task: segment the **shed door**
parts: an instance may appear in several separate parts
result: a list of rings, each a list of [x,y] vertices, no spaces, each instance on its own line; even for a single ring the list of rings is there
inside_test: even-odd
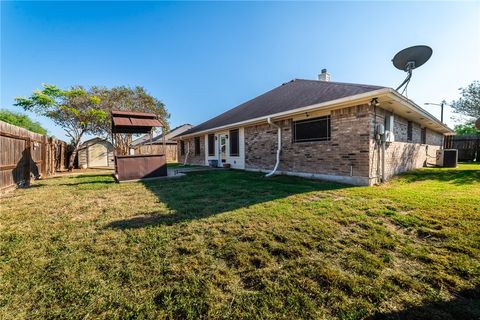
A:
[[[107,148],[104,143],[97,143],[91,146],[90,146],[88,151],[89,157],[89,167],[101,167],[108,166],[108,152]]]

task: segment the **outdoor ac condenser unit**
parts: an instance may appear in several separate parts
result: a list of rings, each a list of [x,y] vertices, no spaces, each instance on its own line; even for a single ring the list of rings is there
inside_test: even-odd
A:
[[[458,159],[457,149],[444,149],[440,150],[437,150],[436,157],[436,165],[440,167],[446,167],[453,168],[457,167]]]

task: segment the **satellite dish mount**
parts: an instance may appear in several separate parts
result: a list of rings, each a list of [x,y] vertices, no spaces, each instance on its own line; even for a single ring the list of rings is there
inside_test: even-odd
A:
[[[433,52],[433,51],[430,47],[423,45],[419,45],[417,46],[413,46],[402,50],[396,54],[392,60],[395,67],[400,70],[407,72],[407,76],[405,80],[397,87],[396,91],[399,91],[404,85],[405,87],[402,92],[406,90],[412,76],[413,70],[419,67],[429,60]]]

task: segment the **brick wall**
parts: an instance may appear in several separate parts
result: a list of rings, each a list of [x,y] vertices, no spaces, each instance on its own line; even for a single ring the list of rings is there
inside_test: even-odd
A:
[[[437,146],[441,146],[443,145],[444,137],[442,134],[435,132],[429,129],[427,129],[426,132],[426,144]]]
[[[178,142],[178,163],[184,163],[185,157],[188,152],[188,156],[187,163],[190,164],[201,165],[205,165],[205,138],[203,134],[200,138],[200,154],[195,156],[195,147],[194,138],[187,139],[183,140],[185,144],[185,155],[181,155],[181,146],[180,148],[181,141]]]
[[[331,178],[335,180],[356,184],[373,184],[380,181],[381,159],[381,146],[374,141],[375,125],[375,116],[374,109],[368,105],[360,105],[330,111],[331,135],[331,141],[326,141],[294,143],[292,137],[292,129],[293,119],[288,119],[276,122],[282,129],[282,147],[279,170],[283,173],[292,173],[323,178]],[[434,164],[436,152],[443,143],[443,135],[427,129],[426,134],[426,144],[421,144],[421,125],[412,121],[412,142],[407,142],[408,120],[395,114],[394,132],[395,141],[386,145],[386,165],[385,169],[387,178],[399,173],[424,166],[428,163]],[[245,169],[268,171],[273,169],[276,159],[277,137],[277,128],[266,124],[244,127],[245,143]],[[200,138],[200,155],[194,155],[194,138],[185,140],[185,154],[190,147],[188,163],[193,164],[205,165],[205,138],[202,134]],[[378,107],[376,113],[376,123],[384,123],[385,116],[390,113]],[[185,156],[180,155],[179,145],[179,162],[183,162]]]
[[[412,122],[412,141],[407,143],[407,132],[408,120],[395,114],[395,118],[394,137],[396,142],[386,143],[385,158],[385,170],[386,178],[389,179],[394,175],[414,169],[422,167],[428,164],[435,164],[436,151],[443,145],[443,135],[428,129],[426,131],[426,144],[421,144],[421,127],[419,123]],[[381,156],[382,152],[381,147],[373,138],[370,142],[370,184],[376,183],[380,182],[381,170]],[[384,123],[385,116],[390,114],[389,112],[377,107],[376,118],[376,123]],[[372,138],[374,135],[375,122],[374,124],[375,115],[372,110],[371,115],[372,123],[370,127]]]
[[[395,141],[406,142],[421,143],[421,127],[419,123],[412,122],[412,140],[408,142],[408,120],[395,114],[394,119],[394,133]],[[378,119],[383,121],[383,115]],[[382,113],[382,111],[379,112]]]
[[[331,111],[331,141],[292,143],[292,119],[286,120],[276,123],[282,127],[282,149],[280,165],[278,170],[288,172],[294,172],[348,176],[368,177],[369,171],[369,134],[370,114],[368,105],[362,105]],[[277,137],[277,129],[267,124],[245,127],[245,147],[246,151],[245,162],[246,169],[272,170],[275,165]]]

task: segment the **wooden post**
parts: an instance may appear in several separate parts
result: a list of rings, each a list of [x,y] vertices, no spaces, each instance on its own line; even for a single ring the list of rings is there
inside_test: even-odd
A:
[[[162,126],[162,135],[163,149],[163,153],[165,157],[166,160],[166,141],[165,134],[166,136],[166,131],[164,126]]]
[[[60,146],[60,170],[64,170],[65,166],[64,151],[64,147],[63,142]]]
[[[25,140],[24,159],[24,179],[25,187],[29,187],[30,185],[30,175],[31,157],[31,141],[29,137]]]
[[[478,130],[477,133],[477,152],[476,157],[477,162],[480,162],[480,130]]]
[[[42,179],[46,178],[47,174],[47,138],[45,135],[42,137],[41,150],[41,177]]]
[[[53,149],[53,142],[52,144],[53,139],[51,138],[49,138],[48,141],[48,174],[51,175],[53,170],[54,170],[53,155],[54,154]]]

